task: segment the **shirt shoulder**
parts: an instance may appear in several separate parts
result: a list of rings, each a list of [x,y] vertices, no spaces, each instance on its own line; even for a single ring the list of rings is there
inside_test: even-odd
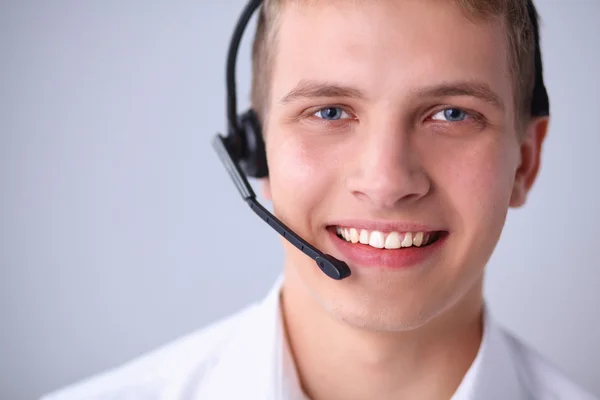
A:
[[[517,373],[521,380],[521,384],[525,387],[532,398],[543,400],[600,400],[599,398],[577,383],[568,376],[554,364],[543,355],[509,333],[504,331],[504,336],[514,358],[514,364],[518,370]]]
[[[154,399],[164,399],[175,398],[180,386],[192,375],[198,380],[217,362],[220,350],[226,346],[232,336],[237,332],[242,324],[256,313],[257,305],[254,304],[213,323],[198,331],[178,339],[122,365],[45,395],[39,400],[79,400]]]

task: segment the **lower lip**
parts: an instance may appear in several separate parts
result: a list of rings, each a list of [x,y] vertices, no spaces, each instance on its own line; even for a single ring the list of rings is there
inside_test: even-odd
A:
[[[358,267],[375,267],[395,269],[404,269],[414,267],[422,264],[426,261],[434,256],[444,245],[448,237],[447,233],[443,234],[438,240],[428,246],[420,247],[412,247],[396,249],[379,249],[361,243],[354,244],[339,238],[335,232],[328,229],[330,235],[334,245],[344,258],[344,260]]]

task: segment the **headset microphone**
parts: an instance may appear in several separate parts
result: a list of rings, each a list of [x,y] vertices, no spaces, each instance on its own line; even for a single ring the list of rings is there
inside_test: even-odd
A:
[[[247,180],[246,176],[260,178],[268,176],[267,160],[260,122],[255,112],[250,110],[240,115],[237,114],[236,83],[235,78],[237,54],[243,33],[252,15],[261,4],[263,0],[251,0],[243,11],[235,29],[229,48],[227,63],[227,104],[228,136],[218,134],[214,137],[213,146],[243,198],[253,211],[293,245],[315,261],[320,269],[329,277],[336,280],[341,280],[349,276],[351,272],[347,264],[329,255],[324,254],[308,243],[286,226],[258,202],[255,194]],[[531,117],[541,117],[549,115],[549,104],[548,95],[544,84],[537,13],[532,0],[528,4],[528,13],[533,25],[535,45],[535,79],[531,110]]]
[[[244,175],[241,172],[230,149],[230,145],[227,143],[227,139],[218,134],[214,139],[213,144],[218,154],[236,185],[240,193],[251,209],[279,233],[291,243],[315,261],[319,267],[325,274],[333,279],[340,280],[350,275],[350,270],[345,263],[329,255],[323,254],[300,237],[291,230],[266,209],[256,200],[256,196]]]
[[[236,100],[235,69],[237,55],[243,32],[253,13],[261,4],[263,0],[251,0],[244,10],[235,29],[229,50],[227,64],[227,80],[228,136],[216,135],[213,140],[213,146],[241,195],[253,211],[292,244],[316,262],[321,271],[331,278],[339,281],[350,276],[351,272],[347,264],[329,255],[322,253],[295,233],[260,204],[246,177],[247,176],[258,178],[266,177],[268,173],[264,142],[259,121],[256,114],[252,109],[238,116]]]

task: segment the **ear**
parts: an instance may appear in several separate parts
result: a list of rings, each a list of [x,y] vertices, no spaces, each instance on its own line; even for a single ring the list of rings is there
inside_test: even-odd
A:
[[[513,189],[510,201],[510,206],[517,208],[525,204],[527,196],[533,185],[538,175],[540,164],[542,146],[546,137],[549,121],[548,117],[535,118],[530,121],[520,146],[520,164],[516,172]]]
[[[272,196],[270,184],[270,179],[268,177],[260,179],[260,183],[262,190],[262,194],[265,200],[268,201],[272,201]]]

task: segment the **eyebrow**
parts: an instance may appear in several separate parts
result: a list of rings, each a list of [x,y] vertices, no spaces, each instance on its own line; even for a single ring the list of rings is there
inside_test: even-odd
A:
[[[416,97],[441,97],[468,96],[477,98],[486,102],[504,111],[505,106],[500,96],[494,92],[488,84],[481,82],[473,82],[465,81],[461,82],[445,83],[415,90],[412,94]],[[281,104],[287,104],[300,99],[307,98],[330,98],[337,97],[352,98],[363,100],[367,97],[361,90],[347,86],[322,82],[306,80],[301,80],[294,89],[281,98]]]
[[[347,86],[314,81],[303,80],[298,83],[298,85],[283,97],[280,102],[283,104],[287,104],[300,99],[307,98],[342,97],[348,98],[365,99],[366,97],[364,93],[358,89]]]
[[[416,90],[413,94],[418,97],[442,97],[465,96],[475,97],[486,102],[504,111],[505,107],[504,102],[500,96],[494,92],[488,84],[480,82],[466,82],[447,83]]]

